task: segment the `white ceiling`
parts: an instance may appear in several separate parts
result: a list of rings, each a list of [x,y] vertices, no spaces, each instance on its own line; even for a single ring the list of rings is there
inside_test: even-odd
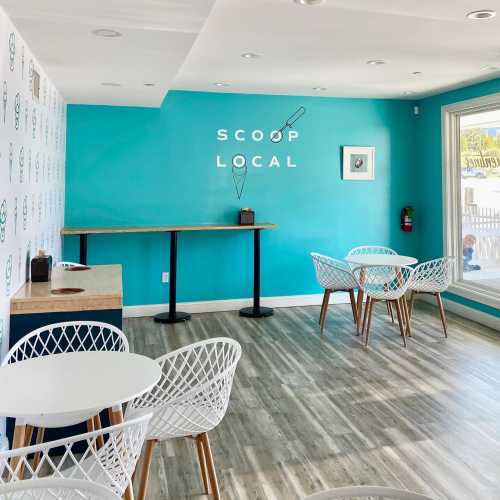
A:
[[[69,103],[101,104],[143,106],[159,106],[179,69],[189,52],[212,7],[214,0],[86,0],[77,2],[73,0],[0,0],[2,6],[18,29],[45,70]],[[119,38],[105,38],[93,36],[92,31],[101,28],[111,29],[121,32],[123,36]],[[101,86],[103,82],[120,83],[121,87]],[[154,83],[155,87],[145,87],[143,83]]]
[[[500,73],[481,70],[486,65],[500,66],[500,0],[327,0],[320,6],[301,6],[290,0],[218,0],[174,83],[175,88],[194,90],[214,90],[213,82],[224,81],[231,85],[216,91],[364,97],[416,97],[472,81],[491,78]],[[490,20],[474,21],[466,18],[466,13],[477,9],[492,9],[498,11],[497,17]],[[263,55],[260,59],[246,60],[239,56],[247,51]],[[383,59],[389,63],[383,66],[368,66],[366,60]],[[327,91],[315,92],[312,87],[326,87]],[[411,96],[404,96],[405,91],[416,92]],[[415,71],[422,71],[420,76],[411,75]]]
[[[326,0],[323,5],[309,7],[296,4],[291,0],[86,0],[79,2],[66,0],[0,0],[2,4],[51,78],[69,102],[101,104],[158,106],[168,89],[203,90],[225,92],[364,97],[415,98],[469,83],[500,76],[500,71],[483,71],[484,66],[500,66],[500,0]],[[476,22],[465,18],[466,12],[479,9],[498,10],[497,18]],[[109,28],[123,32],[123,37],[110,39],[96,37],[90,32],[98,28]],[[366,65],[368,59],[384,59],[388,64],[381,66]],[[252,52],[262,55],[256,59],[242,59],[241,53]],[[101,82],[120,82],[122,87],[103,87]],[[228,82],[228,87],[214,87],[213,82]],[[315,92],[312,87],[326,87],[325,91]],[[144,87],[143,83],[155,83],[155,87]]]

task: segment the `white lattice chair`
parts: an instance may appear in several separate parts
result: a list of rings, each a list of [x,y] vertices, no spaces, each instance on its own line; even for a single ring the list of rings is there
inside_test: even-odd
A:
[[[303,500],[327,500],[342,499],[346,500],[350,499],[361,500],[361,498],[376,498],[379,500],[434,500],[430,497],[424,495],[404,490],[378,486],[353,486],[351,487],[346,487],[338,488],[314,494],[307,497]]]
[[[45,478],[41,479],[25,480],[0,485],[0,500],[120,500],[121,497],[105,486],[83,480],[71,479],[62,479]]]
[[[447,338],[447,323],[441,295],[449,286],[452,280],[453,266],[456,259],[452,257],[444,257],[424,262],[416,266],[412,279],[409,285],[411,292],[409,311],[410,319],[412,314],[414,301],[417,294],[430,294],[435,296],[439,310],[445,336]]]
[[[411,336],[408,308],[404,297],[412,278],[414,270],[408,266],[361,266],[354,269],[353,273],[357,280],[360,286],[367,295],[367,300],[364,313],[362,331],[365,335],[365,346],[368,345],[373,307],[376,302],[385,301],[394,305],[396,309],[399,326],[404,345],[406,348],[406,335]],[[385,281],[389,275],[392,279]]]
[[[348,252],[347,257],[359,255],[397,255],[396,251],[389,247],[377,245],[368,245],[364,246],[359,246],[352,249]],[[392,321],[394,322],[394,318],[390,302],[387,302],[387,311],[390,316]],[[383,276],[381,274],[380,278],[382,282],[391,281],[394,277],[393,275]],[[358,314],[362,313],[361,312],[362,304],[360,297],[358,297]],[[351,268],[354,269],[358,265],[351,265]],[[359,330],[359,324],[358,326],[358,332]]]
[[[209,441],[207,433],[216,427],[225,415],[229,401],[235,370],[241,355],[241,346],[235,340],[227,338],[216,338],[196,343],[169,353],[157,359],[162,369],[162,376],[156,386],[151,391],[132,401],[127,407],[126,419],[132,418],[145,411],[154,411],[147,433],[147,440],[138,500],[143,500],[146,494],[149,468],[154,447],[156,443],[172,438],[183,437],[195,437],[205,491],[208,494],[210,484],[214,498],[219,500],[219,489]]]
[[[84,434],[41,444],[15,449],[0,453],[0,470],[4,471],[0,478],[0,484],[15,482],[27,479],[38,479],[43,477],[85,480],[105,486],[121,497],[127,488],[141,452],[151,414],[147,414],[136,419],[114,426]],[[37,463],[31,457],[39,454],[41,458]],[[63,453],[56,453],[61,446]],[[103,446],[99,444],[102,438]]]
[[[352,249],[348,252],[347,256],[364,255],[376,254],[391,255],[397,255],[397,252],[389,247],[376,245],[370,245],[366,246],[359,246]]]
[[[314,252],[311,255],[318,283],[324,289],[324,293],[319,320],[321,334],[323,332],[331,293],[338,291],[348,292],[349,294],[354,322],[357,323],[357,311],[354,290],[358,285],[350,267],[346,262]]]
[[[41,356],[51,355],[69,352],[92,351],[108,351],[129,352],[129,345],[125,334],[115,326],[105,323],[90,321],[72,321],[52,324],[36,329],[19,340],[9,351],[3,360],[1,366]],[[101,427],[99,415],[86,414],[70,415],[53,415],[49,417],[40,417],[27,419],[23,422],[28,426],[29,432],[27,433],[29,441],[24,444],[30,444],[32,431],[34,427],[38,428],[36,442],[40,444],[43,440],[45,429],[49,428],[70,426],[92,418],[93,422],[88,429]]]

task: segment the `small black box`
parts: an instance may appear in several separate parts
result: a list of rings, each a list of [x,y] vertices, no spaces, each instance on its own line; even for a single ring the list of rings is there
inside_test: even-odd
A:
[[[44,251],[40,250],[37,256],[31,260],[31,282],[46,282],[50,281],[51,277],[52,263],[52,256],[46,255]]]
[[[254,225],[255,223],[255,215],[254,211],[250,208],[241,208],[239,214],[239,224],[242,225]]]

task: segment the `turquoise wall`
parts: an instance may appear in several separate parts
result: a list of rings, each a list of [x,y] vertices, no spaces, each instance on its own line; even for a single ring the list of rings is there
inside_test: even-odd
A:
[[[66,226],[187,224],[235,222],[240,207],[253,207],[259,220],[277,223],[279,228],[262,234],[262,296],[276,296],[319,293],[308,252],[315,250],[342,258],[352,246],[363,244],[388,245],[405,254],[417,254],[419,216],[415,234],[404,234],[399,227],[399,211],[406,204],[416,205],[418,214],[415,150],[416,119],[409,101],[296,97],[186,92],[168,93],[161,109],[89,106],[72,105],[68,110],[66,201]],[[249,232],[185,233],[179,236],[179,268],[178,301],[194,301],[250,297],[252,288],[252,237]],[[167,302],[168,286],[161,283],[161,272],[168,270],[168,235],[97,235],[89,237],[89,260],[91,264],[120,262],[124,264],[125,305],[153,304]],[[376,147],[376,181],[341,181],[341,145],[368,145]],[[216,168],[216,155],[227,163],[235,153],[263,157],[264,164],[276,155],[282,166],[256,168],[250,166],[242,201],[235,197],[231,168]],[[300,106],[306,106],[307,112],[296,125],[299,136],[295,141],[274,144],[267,138],[258,143],[248,139],[254,128],[269,133]],[[217,132],[220,128],[246,131],[246,141],[217,141]],[[65,260],[78,260],[78,238],[65,238]],[[287,155],[296,168],[285,167]]]
[[[418,118],[416,131],[417,145],[418,194],[420,215],[419,222],[421,238],[419,240],[419,254],[422,260],[435,258],[443,255],[443,232],[442,219],[443,207],[442,184],[442,151],[441,128],[441,110],[442,106],[494,93],[500,92],[500,79],[496,79],[437,95],[420,101],[420,114]],[[446,297],[458,302],[493,315],[500,316],[500,310],[459,297],[448,293]]]

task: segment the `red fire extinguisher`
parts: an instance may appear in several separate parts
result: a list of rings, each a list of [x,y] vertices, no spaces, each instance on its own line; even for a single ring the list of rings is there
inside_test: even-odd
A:
[[[401,211],[401,229],[405,232],[411,232],[413,228],[413,208],[410,206],[405,206]]]

